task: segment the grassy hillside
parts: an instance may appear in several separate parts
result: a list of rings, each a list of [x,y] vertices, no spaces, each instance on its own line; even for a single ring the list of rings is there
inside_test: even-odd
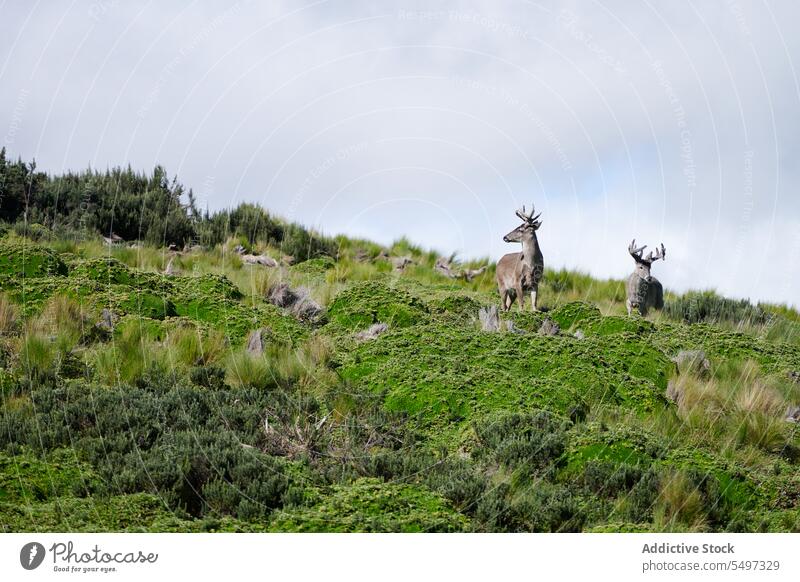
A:
[[[623,281],[599,281],[568,271],[547,272],[540,296],[547,313],[509,312],[498,332],[481,331],[479,309],[498,303],[492,266],[471,281],[447,278],[433,269],[437,256],[402,240],[387,250],[367,241],[336,238],[334,252],[291,265],[282,248],[234,237],[213,247],[174,252],[155,247],[106,247],[98,241],[71,242],[39,234],[35,241],[11,230],[0,241],[0,529],[17,531],[800,531],[800,434],[786,415],[800,405],[800,316],[789,308],[726,300],[711,293],[668,295],[665,311],[644,319],[625,315]],[[277,267],[246,264],[232,249],[240,243],[279,262]],[[546,317],[561,328],[555,336],[539,332]],[[375,324],[387,324],[384,333],[362,334]],[[393,266],[401,256],[412,260],[402,271]]]

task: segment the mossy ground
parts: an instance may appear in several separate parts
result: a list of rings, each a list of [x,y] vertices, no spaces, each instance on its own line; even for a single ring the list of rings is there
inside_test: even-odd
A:
[[[477,310],[497,302],[491,271],[471,282],[449,280],[432,271],[434,257],[402,242],[389,252],[412,255],[417,263],[399,274],[367,242],[341,240],[339,259],[321,258],[274,270],[244,266],[223,249],[173,256],[179,274],[163,275],[168,253],[155,249],[103,249],[93,243],[64,245],[66,252],[8,234],[0,240],[0,293],[19,313],[0,337],[0,518],[6,531],[790,531],[800,529],[800,441],[793,425],[774,415],[775,406],[800,405],[800,390],[792,378],[800,369],[800,346],[795,338],[753,326],[736,332],[730,326],[625,316],[619,282],[599,282],[566,272],[549,273],[541,294],[546,313],[512,311],[501,315],[514,331],[481,332]],[[668,383],[679,375],[673,359],[681,350],[703,350],[711,363],[713,378],[692,378],[698,394],[717,389],[716,400],[678,406],[667,398]],[[326,311],[317,322],[301,321],[266,300],[268,288],[278,280],[307,287]],[[264,354],[245,352],[245,339],[255,329],[264,329]],[[375,339],[359,339],[356,334],[379,322],[389,327]],[[552,336],[537,333],[546,317],[559,324],[562,333]],[[747,407],[760,421],[742,431],[739,410]],[[113,316],[114,330],[98,327],[103,309]],[[779,312],[790,330],[794,311]],[[259,249],[277,257],[278,249]]]

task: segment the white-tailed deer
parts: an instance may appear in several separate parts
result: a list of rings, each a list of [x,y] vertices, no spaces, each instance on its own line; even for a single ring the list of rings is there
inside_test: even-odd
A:
[[[519,302],[520,311],[524,309],[524,293],[530,292],[533,312],[537,310],[537,302],[538,286],[544,272],[544,262],[536,234],[542,223],[538,219],[541,214],[534,216],[534,207],[528,215],[524,207],[515,213],[523,222],[520,226],[503,237],[504,242],[522,242],[522,252],[505,254],[498,262],[496,268],[496,279],[504,310],[508,311],[513,304],[515,297]]]
[[[663,296],[663,287],[656,277],[651,276],[651,264],[657,260],[665,258],[665,248],[663,244],[656,251],[654,255],[652,251],[644,258],[643,255],[646,245],[637,248],[635,238],[628,247],[628,251],[636,263],[635,269],[628,279],[626,286],[627,296],[627,310],[629,315],[637,308],[642,316],[646,316],[649,309],[662,309],[664,305]]]

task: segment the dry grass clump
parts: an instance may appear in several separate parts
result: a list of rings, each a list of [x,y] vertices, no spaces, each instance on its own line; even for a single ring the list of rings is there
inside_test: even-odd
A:
[[[333,352],[330,339],[319,336],[312,336],[308,341],[297,347],[276,343],[265,346],[263,353],[251,353],[244,349],[233,351],[223,360],[226,373],[226,382],[233,387],[253,387],[263,389],[294,386],[309,392],[323,392],[326,387],[336,383],[335,372],[331,371],[327,365]]]
[[[210,330],[206,332],[198,328],[189,326],[177,328],[169,333],[166,341],[167,357],[173,365],[190,367],[204,365],[212,365],[224,359],[227,352],[227,341],[224,333],[219,330]]]
[[[16,330],[18,321],[19,311],[16,305],[10,301],[6,294],[0,294],[0,334],[7,334],[12,333]]]
[[[683,529],[688,529],[694,531],[702,531],[706,529],[707,519],[704,500],[702,494],[688,476],[680,470],[673,470],[662,475],[661,482],[653,510],[654,514],[654,523],[656,527],[665,531],[677,531]]]
[[[75,299],[64,295],[57,295],[48,300],[40,314],[28,322],[28,332],[38,333],[55,339],[58,346],[62,351],[68,351],[78,343],[91,325],[90,315],[85,306]]]
[[[103,383],[112,386],[120,384],[134,384],[145,376],[148,372],[162,374],[168,373],[172,367],[168,357],[166,351],[148,336],[145,329],[140,325],[131,324],[124,327],[118,337],[109,343],[100,347],[94,354],[94,368],[95,376]]]
[[[767,452],[777,452],[787,445],[791,436],[786,417],[787,410],[796,406],[796,394],[775,378],[764,375],[755,362],[748,361],[741,363],[727,363],[715,369],[710,379],[691,374],[679,376],[670,382],[669,395],[676,402],[678,415],[684,424],[704,438],[715,438],[723,445],[735,448],[754,447]]]

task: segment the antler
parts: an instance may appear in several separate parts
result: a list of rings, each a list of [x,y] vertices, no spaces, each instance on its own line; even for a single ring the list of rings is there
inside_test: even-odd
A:
[[[541,213],[533,217],[535,210],[535,205],[532,204],[532,208],[529,214],[525,212],[525,206],[523,205],[522,209],[516,211],[516,215],[522,220],[529,223],[535,223],[541,215]]]
[[[635,261],[648,264],[660,259],[664,259],[666,254],[665,248],[663,243],[656,249],[655,254],[651,250],[646,257],[643,257],[643,251],[647,248],[647,244],[637,248],[635,239],[629,244],[628,251],[634,259]]]
[[[643,261],[642,255],[644,250],[647,246],[647,244],[637,248],[635,239],[633,239],[628,248],[628,251],[631,255],[636,261]]]
[[[666,250],[662,242],[661,247],[656,250],[655,256],[652,251],[647,255],[646,261],[651,263],[659,259],[665,259]]]

